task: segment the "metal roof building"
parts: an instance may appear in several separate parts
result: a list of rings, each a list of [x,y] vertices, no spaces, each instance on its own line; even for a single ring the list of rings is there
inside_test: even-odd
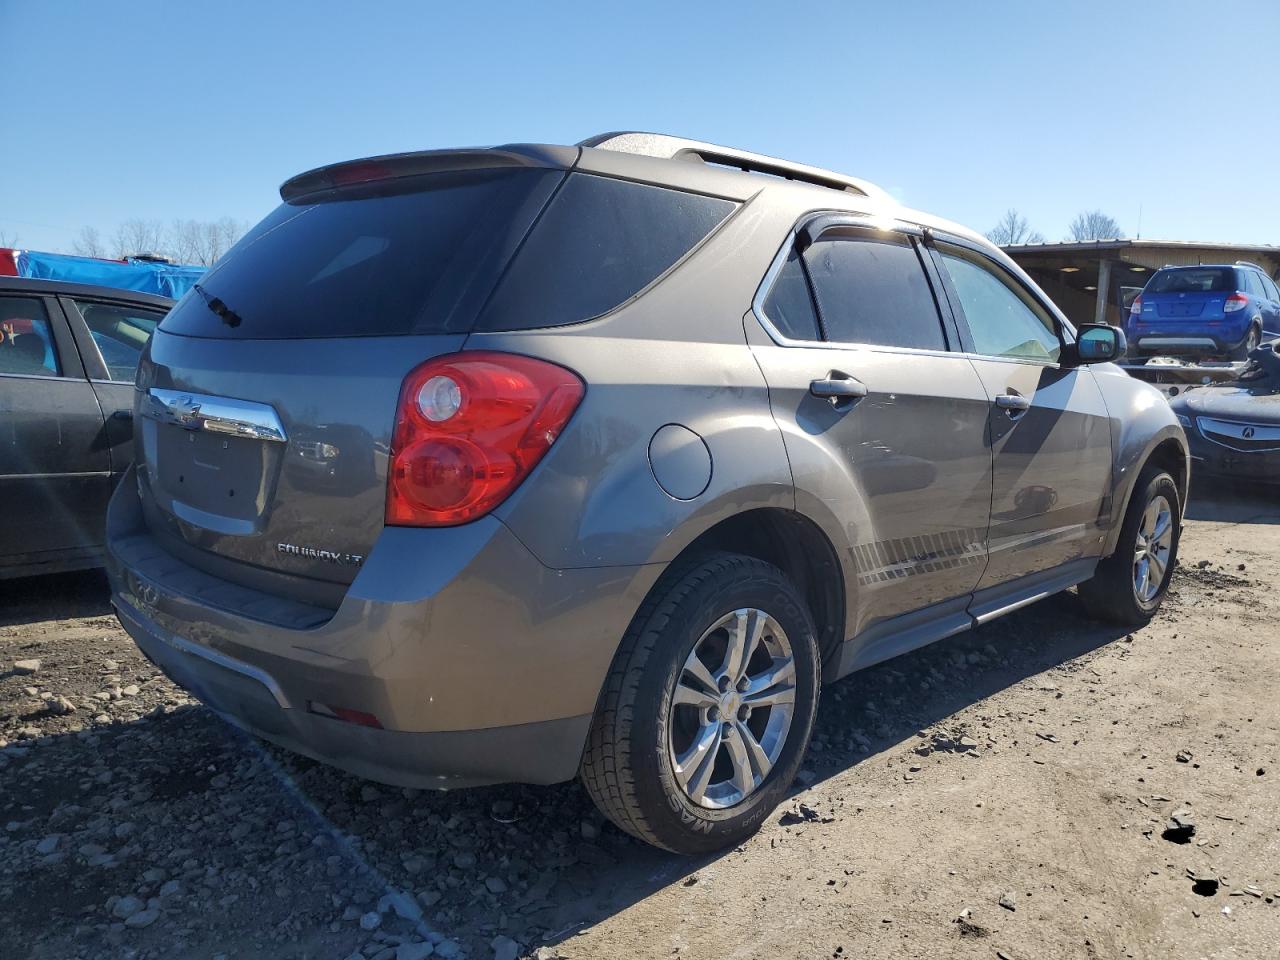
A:
[[[1273,278],[1280,278],[1280,247],[1269,245],[1249,245],[1137,239],[1113,239],[1092,241],[1012,245],[1003,248],[1023,269],[1027,271],[1073,322],[1105,322],[1121,326],[1129,305],[1144,286],[1154,271],[1165,265],[1228,264],[1248,260],[1261,267]]]

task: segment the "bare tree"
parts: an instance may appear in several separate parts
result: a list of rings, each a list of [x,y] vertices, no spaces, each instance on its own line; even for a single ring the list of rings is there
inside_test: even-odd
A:
[[[985,234],[992,242],[1000,246],[1044,243],[1045,239],[1043,235],[1031,228],[1029,222],[1015,208],[1010,208],[997,224]]]
[[[18,234],[0,231],[0,247],[16,248],[19,243]]]
[[[1081,212],[1069,225],[1069,240],[1083,241],[1124,238],[1124,234],[1119,225],[1113,218],[1099,210]]]
[[[72,248],[74,253],[80,256],[98,258],[104,258],[108,255],[106,245],[96,227],[84,226],[77,237],[73,242]]]
[[[246,231],[247,225],[227,216],[218,220],[201,224],[201,236],[202,242],[197,252],[196,258],[190,262],[208,266],[215,264],[239,239]]]
[[[212,266],[247,230],[248,224],[229,217],[224,217],[214,221],[202,221],[191,219],[174,219],[167,228],[159,222],[134,218],[119,224],[109,244],[105,242],[97,227],[83,226],[73,245],[74,252],[82,256],[123,258],[145,254],[161,255],[181,264]]]
[[[167,245],[163,225],[158,221],[148,221],[135,218],[122,222],[116,230],[113,246],[115,258],[120,259],[141,254],[162,254]]]

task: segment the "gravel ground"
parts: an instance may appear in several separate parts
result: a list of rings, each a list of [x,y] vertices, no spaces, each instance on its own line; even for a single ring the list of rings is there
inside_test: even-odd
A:
[[[696,957],[1260,958],[1280,953],[1280,700],[1274,695],[1280,668],[1280,505],[1274,493],[1193,502],[1171,600],[1154,624],[1133,635],[1087,622],[1072,595],[1056,597],[984,628],[861,673],[825,690],[814,747],[792,800],[745,846],[695,862],[656,853],[601,822],[579,786],[495,788],[439,794],[378,786],[265,746],[225,725],[168,682],[138,652],[110,615],[104,578],[96,573],[0,583],[0,954],[6,958],[513,958]]]

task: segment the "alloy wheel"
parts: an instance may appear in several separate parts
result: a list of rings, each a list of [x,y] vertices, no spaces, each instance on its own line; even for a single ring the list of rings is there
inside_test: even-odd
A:
[[[1141,604],[1149,604],[1155,599],[1163,585],[1172,547],[1174,527],[1172,508],[1167,498],[1162,495],[1154,497],[1144,512],[1137,532],[1133,570],[1133,584],[1136,597]]]
[[[737,805],[757,790],[766,779],[786,745],[794,713],[796,690],[796,666],[790,641],[778,622],[762,610],[747,607],[727,614],[704,632],[689,654],[676,681],[668,725],[668,751],[678,785],[693,803],[708,808],[725,808]]]

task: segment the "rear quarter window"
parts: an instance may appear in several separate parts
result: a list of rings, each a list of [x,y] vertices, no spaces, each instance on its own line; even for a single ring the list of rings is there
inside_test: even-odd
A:
[[[477,323],[477,330],[500,331],[550,327],[586,321],[610,312],[648,287],[709,234],[732,212],[736,205],[727,200],[650,185],[580,173],[571,174],[534,227]]]

